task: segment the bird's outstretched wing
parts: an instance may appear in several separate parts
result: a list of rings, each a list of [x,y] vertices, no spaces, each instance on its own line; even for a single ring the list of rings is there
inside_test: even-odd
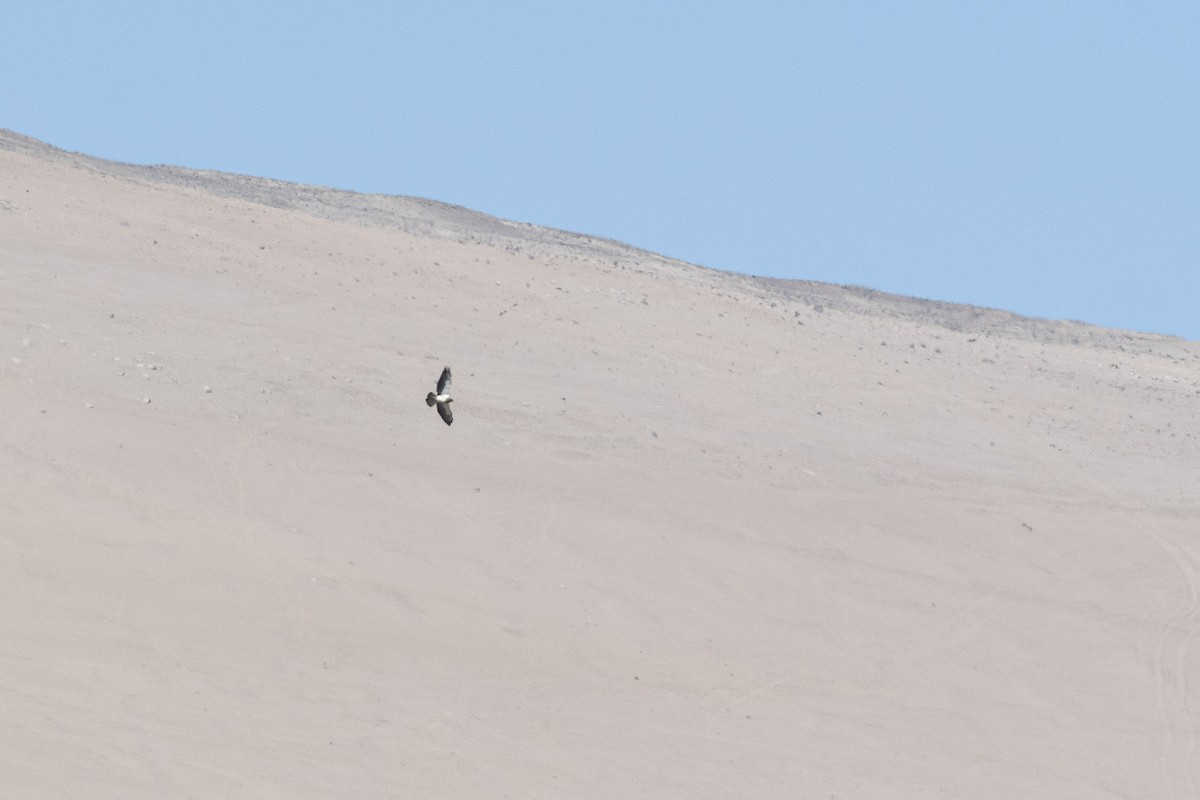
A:
[[[437,393],[440,395],[444,395],[451,384],[451,371],[449,367],[445,367],[442,372],[437,384]]]
[[[453,416],[450,407],[448,403],[439,403],[437,406],[438,413],[447,425],[451,425],[453,421]]]

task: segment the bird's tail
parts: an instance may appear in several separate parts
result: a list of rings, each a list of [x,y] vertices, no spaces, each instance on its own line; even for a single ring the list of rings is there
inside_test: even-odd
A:
[[[431,391],[427,396],[426,401],[427,405],[431,407],[436,404],[436,395]]]

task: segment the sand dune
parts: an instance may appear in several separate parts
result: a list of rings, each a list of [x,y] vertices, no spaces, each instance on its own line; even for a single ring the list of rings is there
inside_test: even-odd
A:
[[[354,194],[233,175],[105,163],[0,131],[0,585],[0,797],[848,798],[1200,798],[1200,343],[810,283],[759,279],[703,269],[605,240],[517,224],[430,201]],[[423,401],[444,364],[455,368],[455,423],[448,429]]]

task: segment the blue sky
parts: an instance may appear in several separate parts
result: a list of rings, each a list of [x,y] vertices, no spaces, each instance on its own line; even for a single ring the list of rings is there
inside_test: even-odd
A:
[[[812,279],[1200,339],[1200,2],[1058,2],[704,2],[304,2],[110,3],[9,0],[0,32],[0,125],[65,148],[118,160],[217,169],[371,192],[425,196],[515,219],[614,238],[703,265],[746,273]]]

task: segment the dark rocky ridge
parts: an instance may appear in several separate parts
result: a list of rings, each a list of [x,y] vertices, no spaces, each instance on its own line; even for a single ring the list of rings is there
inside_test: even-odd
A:
[[[570,256],[599,259],[633,272],[654,268],[696,275],[713,285],[735,285],[770,302],[801,306],[805,313],[840,312],[906,319],[968,335],[1011,338],[1133,352],[1173,352],[1178,357],[1200,359],[1200,354],[1178,337],[1106,328],[1082,322],[1028,317],[999,309],[910,297],[857,286],[737,274],[690,264],[613,240],[503,219],[456,205],[416,197],[370,194],[287,182],[273,179],[172,166],[127,164],[67,151],[12,131],[0,128],[0,149],[63,163],[120,179],[183,187],[223,197],[280,209],[297,210],[330,220],[392,228],[413,235],[496,247],[537,257]]]

